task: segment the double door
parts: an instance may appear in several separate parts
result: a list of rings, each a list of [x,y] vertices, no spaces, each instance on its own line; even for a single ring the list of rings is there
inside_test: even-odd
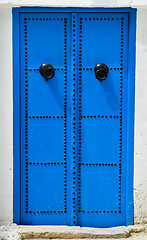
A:
[[[127,132],[127,115],[128,81],[128,13],[118,12],[40,12],[25,12],[20,14],[20,54],[21,110],[21,224],[72,225],[95,227],[106,227],[122,225],[126,225],[126,198],[127,192],[126,188]]]

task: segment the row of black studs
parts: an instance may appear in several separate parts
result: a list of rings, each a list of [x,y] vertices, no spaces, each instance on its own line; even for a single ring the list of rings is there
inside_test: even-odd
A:
[[[72,77],[73,81],[72,82],[72,115],[73,113],[72,120],[72,212],[72,220],[74,226],[76,223],[76,160],[75,162],[76,156],[76,76],[76,57],[77,53],[76,46],[76,16],[74,15],[72,15],[72,71],[73,69]]]
[[[90,70],[91,71],[95,69],[91,67],[89,68],[85,67],[87,68],[83,67],[85,68],[79,68],[79,71],[83,71],[82,70],[86,71],[87,69],[87,71]],[[122,68],[116,67],[112,67],[114,68],[110,67],[109,66],[109,70],[122,70]]]
[[[123,66],[123,55],[124,39],[124,18],[121,18],[121,40],[120,57],[120,69],[121,67],[120,76],[120,128],[119,145],[119,196],[118,194],[119,200],[118,198],[119,202],[119,213],[121,213],[121,171],[122,159],[121,161],[122,157],[122,82]]]
[[[115,210],[81,210],[83,211],[79,210],[78,209],[79,214],[80,212],[85,213],[97,213],[98,215],[98,213],[102,214],[103,213],[108,213],[106,214],[111,213],[117,213],[117,211]],[[49,210],[45,211],[29,211],[30,214],[42,214],[57,213],[66,213],[66,211],[60,210],[62,211],[59,210],[55,211],[57,210],[52,210],[48,211]]]
[[[46,165],[65,165],[68,163],[64,162],[29,162],[30,166],[31,165],[43,165],[41,166]],[[92,166],[117,166],[117,164],[115,163],[80,163],[82,162],[78,163],[81,167],[81,165]],[[27,165],[28,163],[28,162],[26,163]]]
[[[117,164],[115,163],[79,163],[79,165],[93,166],[117,166]]]
[[[88,213],[101,213],[99,214],[106,213],[117,213],[117,210],[80,210],[77,212]]]
[[[55,20],[60,21],[58,20],[62,21],[66,19],[64,18],[28,18],[28,20],[38,20],[43,21],[41,20],[46,21],[57,21]]]
[[[63,21],[63,18],[28,18],[28,20],[38,20],[43,21],[41,20],[46,21],[51,21],[49,20],[57,21],[55,20],[59,21],[59,20]],[[81,20],[102,20],[106,21],[106,20],[108,21],[113,20],[111,21],[116,20],[117,20],[118,22],[119,18],[81,18]]]
[[[116,116],[114,115],[108,115],[110,116],[106,115],[82,115],[84,116],[79,116],[79,120],[82,120],[82,118],[112,118],[110,119],[115,118],[113,119],[117,118],[117,119],[122,117],[117,115]],[[45,119],[49,119],[47,118],[52,119],[52,118],[55,119],[57,118],[58,119],[62,118],[60,119],[67,118],[67,116],[43,116],[45,115],[41,116],[36,115],[38,116],[36,116],[32,115],[34,116],[29,116],[30,120],[31,118],[36,119],[34,118],[40,119],[38,118],[43,119],[41,118]]]
[[[30,120],[31,118],[36,119],[34,118],[40,119],[38,118],[42,119],[40,118],[47,119],[49,118],[50,119],[54,118],[52,119],[57,119],[55,118],[60,119],[61,118],[62,119],[66,116],[46,116],[42,115],[44,116],[40,116],[36,115],[38,116],[29,116]]]
[[[39,71],[39,68],[29,68],[29,71],[33,71],[31,70],[35,71]],[[59,71],[59,70],[63,71],[65,69],[63,68],[55,68],[53,69]]]
[[[82,69],[82,18],[80,18],[79,33],[79,42],[78,46],[79,50],[79,56],[78,60],[79,70],[79,78],[78,85],[79,83],[78,90],[78,108],[79,120],[82,119],[82,103],[81,99],[82,95],[82,73],[80,69]],[[80,165],[81,161],[81,121],[79,121],[78,124],[78,211],[82,210],[81,209],[81,163]]]
[[[30,165],[43,165],[41,166],[46,165],[66,165],[66,162],[39,162],[41,163],[37,162],[29,162]]]
[[[31,214],[43,214],[56,213],[66,213],[66,211],[64,210],[53,210],[47,211],[49,210],[45,211],[46,210],[42,211],[27,211]]]
[[[67,124],[67,18],[64,18],[64,210],[66,213],[67,209],[67,198],[66,200],[67,194],[67,167],[66,163],[67,157],[66,159],[67,153],[67,142],[66,144],[67,138],[66,126]]]
[[[84,70],[84,71],[87,70],[87,71],[90,70],[91,71],[95,69],[91,67],[89,68],[79,68],[79,71]],[[122,68],[116,67],[112,67],[114,68],[110,67],[109,70],[122,70]],[[29,71],[33,71],[31,70],[35,71],[39,71],[39,68],[29,68]],[[53,69],[59,71],[59,70],[63,71],[65,69],[61,68],[55,68]]]
[[[93,18],[89,17],[91,18],[81,18],[81,20],[102,20],[106,21],[106,20],[108,21],[113,20],[111,21],[116,20],[117,20],[118,22],[119,18],[105,18],[107,17],[103,18]]]
[[[106,115],[82,115],[84,116],[79,116],[79,120],[81,120],[83,118],[112,118],[110,119],[115,118],[117,118],[118,120],[119,116],[118,115],[114,116],[116,115],[108,115],[110,116]]]
[[[24,87],[25,91],[25,212],[28,213],[28,73],[27,69],[28,63],[28,56],[27,39],[27,20],[28,19],[24,18],[24,42],[25,48],[24,46],[25,54],[25,89]]]

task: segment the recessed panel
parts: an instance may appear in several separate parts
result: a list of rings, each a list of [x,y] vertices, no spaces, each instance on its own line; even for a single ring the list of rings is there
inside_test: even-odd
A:
[[[79,19],[82,23],[82,61],[83,67],[94,67],[96,63],[104,63],[108,65],[110,67],[119,67],[120,63],[120,59],[121,35],[121,23],[127,15],[123,14],[123,17],[121,14],[115,13],[96,13],[90,14],[92,13],[87,13],[86,16],[82,13],[79,17]]]
[[[68,16],[61,13],[33,13],[28,16],[26,13],[27,23],[27,35],[29,54],[29,67],[36,67],[40,66],[43,62],[48,62],[53,64],[53,66],[60,67],[64,67],[64,30],[65,19],[66,21]]]
[[[70,225],[70,191],[66,191],[70,186],[70,163],[67,156],[67,151],[70,151],[70,147],[67,147],[70,140],[67,136],[67,129],[70,129],[69,122],[69,104],[67,100],[67,91],[69,79],[69,69],[70,63],[69,59],[70,33],[70,14],[64,13],[44,13],[38,12],[20,13],[20,56],[21,62],[20,66],[21,88],[21,178],[21,224],[63,224]],[[40,73],[40,65],[44,63],[48,63],[52,64],[55,75],[50,79],[43,77]]]
[[[53,164],[49,163],[45,164],[29,163],[29,167],[28,169],[29,173],[28,186],[28,193],[29,197],[28,204],[28,212],[31,211],[31,212],[40,213],[40,212],[44,213],[44,211],[47,213],[55,213],[59,211],[64,211],[64,166],[60,164]]]
[[[106,118],[98,117],[94,118],[94,116],[90,117],[90,116],[87,118],[82,118],[81,123],[81,137],[82,141],[81,146],[81,162],[86,164],[87,163],[117,163],[119,160],[119,128],[120,122],[118,118],[112,118],[108,117]]]
[[[109,115],[107,116],[113,115],[118,116],[120,112],[120,70],[119,68],[114,70],[114,69],[110,70],[109,68],[109,72],[107,78],[102,82],[99,81],[95,76],[94,69],[90,70],[90,69],[86,70],[86,69],[82,71],[82,98],[81,96],[82,114],[85,115]]]
[[[87,165],[85,164],[81,166],[81,194],[80,192],[81,200],[81,211],[89,212],[94,213],[94,212],[99,213],[105,212],[109,211],[110,213],[119,210],[119,182],[118,169],[118,165],[114,165],[114,164],[109,166],[108,164],[104,165]]]
[[[28,103],[29,101],[28,110],[28,114],[32,116],[59,116],[59,117],[63,116],[64,112],[64,71],[60,68],[59,70],[55,70],[55,75],[52,79],[46,80],[39,72],[39,71],[31,69],[28,74]]]
[[[35,119],[31,118],[28,123],[28,151],[29,159],[33,162],[40,162],[38,163],[45,162],[63,162],[64,160],[64,121],[63,119],[51,118],[44,119],[44,118]]]

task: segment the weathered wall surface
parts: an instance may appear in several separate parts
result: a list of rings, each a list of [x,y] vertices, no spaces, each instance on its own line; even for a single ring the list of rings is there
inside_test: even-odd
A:
[[[135,161],[134,184],[134,194],[135,204],[134,208],[135,214],[135,222],[147,221],[147,83],[146,79],[147,73],[147,10],[138,10],[137,31],[137,48],[136,71],[136,93],[135,124]]]
[[[40,4],[40,0],[28,0],[24,1],[16,0],[1,0],[0,3],[0,124],[1,128],[0,135],[0,224],[12,223],[13,219],[13,98],[12,100],[13,93],[12,88],[13,84],[12,67],[12,6],[18,6],[22,5],[31,6],[36,6]],[[106,0],[102,1],[94,0],[68,0],[68,6],[69,6],[106,7],[126,7],[130,6],[134,7],[138,6],[137,29],[137,48],[136,81],[136,96],[135,129],[135,161],[134,194],[135,223],[146,222],[147,212],[147,138],[147,66],[147,0]],[[53,0],[43,0],[41,3],[44,6],[67,6],[67,1],[59,0],[51,1]]]
[[[40,4],[40,0],[23,0],[25,1],[19,0],[2,0],[2,2],[3,4],[19,6],[56,6],[68,6],[75,7],[73,6],[84,7],[95,7],[93,6],[102,7],[111,7],[116,6],[114,7],[126,6],[124,7],[130,6],[132,1],[130,0],[93,0],[68,0],[68,5],[66,0],[53,0],[55,1],[49,0],[42,0]]]
[[[11,55],[12,48],[12,44],[11,37],[12,33],[11,28],[11,12],[12,12],[10,8],[6,8],[0,7],[0,221],[8,222],[12,222],[12,208],[13,204],[12,200],[13,196],[13,183],[12,185],[13,177],[13,135],[12,137],[13,131],[13,114],[12,110],[13,106],[12,91],[12,53]]]
[[[0,4],[4,4],[8,6],[57,6],[55,7],[59,6],[64,7],[62,6],[79,7],[142,7],[147,6],[147,1],[145,0],[79,0],[81,1],[77,0],[53,0],[55,1],[49,0],[41,0],[43,1],[37,0],[1,0]]]

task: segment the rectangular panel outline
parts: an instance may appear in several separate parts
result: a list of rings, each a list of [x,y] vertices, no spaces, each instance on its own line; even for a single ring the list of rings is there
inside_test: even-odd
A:
[[[21,141],[24,142],[23,130],[24,131],[25,129],[25,148],[22,147],[22,151],[21,149],[22,154],[22,156],[24,151],[25,167],[25,177],[24,175],[25,183],[25,187],[23,186],[24,190],[25,189],[24,193],[25,197],[25,204],[24,206],[26,214],[36,213],[30,209],[29,208],[29,189],[28,158],[29,160],[28,151],[28,120],[31,116],[28,116],[28,91],[27,91],[29,87],[28,74],[29,69],[28,68],[28,61],[29,60],[25,60],[24,66],[24,73],[25,77],[24,82],[22,81],[22,89],[24,86],[25,105],[22,109],[21,111],[21,115],[24,114],[24,118],[25,120],[22,119],[21,125],[22,127],[21,132]],[[61,118],[53,118],[56,116],[52,116],[51,120],[56,120],[56,121],[60,120],[64,121],[64,128],[63,126],[64,138],[63,140],[64,144],[64,154],[63,158],[64,164],[64,175],[63,179],[64,185],[63,193],[64,197],[63,201],[64,203],[64,209],[60,211],[53,209],[51,209],[52,213],[66,213],[67,211],[66,207],[67,199],[67,195],[65,191],[67,192],[67,186],[66,182],[67,178],[66,163],[66,115],[67,117],[66,108],[66,92],[67,68],[67,64],[65,64],[65,60],[67,63],[67,50],[65,51],[64,49],[64,70],[63,68],[64,74],[64,81],[63,85],[64,97],[64,114],[63,119],[61,115]],[[28,59],[28,33],[27,35],[28,23],[32,20],[36,20],[33,16],[31,18],[26,15],[22,13],[22,18],[24,21],[22,27],[22,31],[24,31],[23,36],[26,38],[22,38],[25,40],[24,45],[22,45],[22,47],[25,53],[25,57]],[[67,37],[65,37],[66,32],[67,28],[67,20],[66,16],[61,18],[60,17],[58,22],[61,21],[63,26],[63,33],[64,39],[63,50],[67,45]],[[44,120],[49,121],[49,118],[46,118],[46,116],[41,116],[37,119],[39,120],[39,119],[43,118]],[[38,120],[34,117],[36,116],[32,116],[32,120]],[[50,21],[55,20],[52,18],[48,20]],[[24,125],[25,123],[25,127],[23,126],[22,125],[22,121]],[[48,212],[43,209],[43,212]],[[42,18],[39,19],[39,16],[38,20],[41,20]],[[21,208],[23,207],[21,204]],[[23,98],[22,103],[24,100]],[[42,23],[44,22],[43,20]]]
[[[61,210],[57,210],[53,209],[47,210],[46,209],[38,210],[40,209],[33,211],[31,209],[30,210],[28,205],[28,207],[28,213],[30,214],[34,214],[32,215],[37,214],[48,213],[46,214],[51,213],[56,213],[54,214],[61,213],[59,214],[63,213],[67,213],[66,212],[65,208]],[[55,162],[46,162],[48,163],[44,162],[44,163],[29,162],[28,164],[32,166],[33,168],[33,166],[37,166],[41,165],[39,166],[43,167],[47,165],[51,167],[57,165],[55,166],[62,167],[64,168],[64,164],[62,161],[61,163]],[[65,205],[65,203],[66,197],[63,202],[63,205]],[[63,176],[65,172],[64,170],[63,174]],[[63,191],[63,196],[64,194],[64,189]],[[29,167],[28,168],[29,170]]]
[[[82,209],[78,211],[81,213],[86,213],[90,214],[91,213],[95,213],[99,214],[103,213],[108,214],[106,213],[111,214],[117,213],[120,211],[117,209],[113,210],[107,209],[96,209],[90,210],[92,209],[85,210],[87,209]],[[99,167],[103,168],[107,167],[112,168],[112,167],[114,168],[118,168],[118,164],[114,163],[88,163],[84,164],[86,163],[81,163],[80,166],[86,166],[84,167],[90,166],[91,168],[95,167],[99,168]]]
[[[20,193],[20,143],[21,145],[20,138],[20,81],[19,83],[20,70],[18,66],[20,66],[19,55],[20,48],[19,43],[20,39],[19,34],[20,23],[19,16],[21,12],[68,12],[72,13],[73,11],[76,12],[125,12],[129,13],[129,33],[128,35],[129,39],[128,66],[128,93],[129,97],[128,102],[128,119],[127,130],[128,128],[127,143],[128,148],[127,151],[127,175],[126,184],[127,188],[126,195],[126,210],[127,208],[126,217],[126,225],[133,224],[133,181],[134,151],[134,114],[135,92],[135,59],[136,41],[135,43],[136,35],[136,9],[128,8],[117,8],[113,9],[103,8],[49,8],[33,7],[35,8],[27,7],[17,7],[12,9],[13,17],[13,80],[14,78],[13,85],[13,177],[14,175],[13,182],[13,222],[20,224],[20,202],[21,198]],[[129,173],[131,168],[131,174]]]
[[[81,15],[78,19],[79,25],[79,34],[80,38],[78,47],[80,53],[79,60],[82,62],[82,34],[83,22],[87,22],[100,21],[100,22],[104,21],[104,22],[109,20],[109,24],[112,20],[112,22],[120,20],[120,61],[118,66],[119,68],[120,81],[119,86],[119,116],[115,116],[107,115],[106,116],[102,115],[95,115],[95,120],[99,118],[103,119],[108,118],[112,119],[112,121],[116,121],[117,117],[119,118],[119,135],[120,135],[118,139],[119,145],[119,153],[118,160],[119,158],[118,168],[119,166],[118,175],[118,210],[112,211],[108,209],[108,211],[96,209],[95,211],[87,210],[87,212],[91,213],[100,212],[109,213],[109,214],[114,212],[119,214],[123,212],[122,209],[122,198],[121,200],[122,194],[122,166],[122,142],[124,142],[123,136],[123,132],[125,129],[123,130],[123,113],[122,115],[123,107],[123,90],[122,86],[124,75],[123,71],[124,65],[123,53],[124,49],[124,22],[125,20],[127,24],[128,22],[128,12],[126,15],[126,13],[121,16],[120,15],[122,13],[118,13],[119,17],[117,16],[113,17],[113,20],[111,17],[107,17],[103,16],[101,19],[100,17],[96,18],[91,15],[85,17]],[[78,212],[82,213],[83,211],[86,212],[84,209],[81,209],[80,202],[82,188],[81,190],[81,152],[79,152],[79,157],[78,155],[79,160],[78,165],[79,193],[78,198],[79,196],[78,207],[79,205]],[[79,94],[79,108],[81,108],[81,103],[82,93],[81,95],[82,87],[82,76],[83,68],[81,63],[79,62]],[[82,120],[81,110],[79,110],[79,126],[80,124],[79,133],[79,139],[80,137],[79,144],[79,148],[81,148],[81,140],[82,142],[81,136],[82,126],[81,128]],[[94,115],[85,115],[84,118],[91,119],[94,117]],[[127,25],[126,33],[128,37],[128,23]],[[125,95],[127,96],[128,94],[127,87]],[[125,68],[127,68],[128,64],[126,61]],[[128,50],[128,46],[126,46],[126,51]],[[126,191],[124,188],[124,192],[126,193]],[[125,100],[125,105],[127,104]],[[123,183],[124,187],[125,189],[125,183],[124,185]]]

